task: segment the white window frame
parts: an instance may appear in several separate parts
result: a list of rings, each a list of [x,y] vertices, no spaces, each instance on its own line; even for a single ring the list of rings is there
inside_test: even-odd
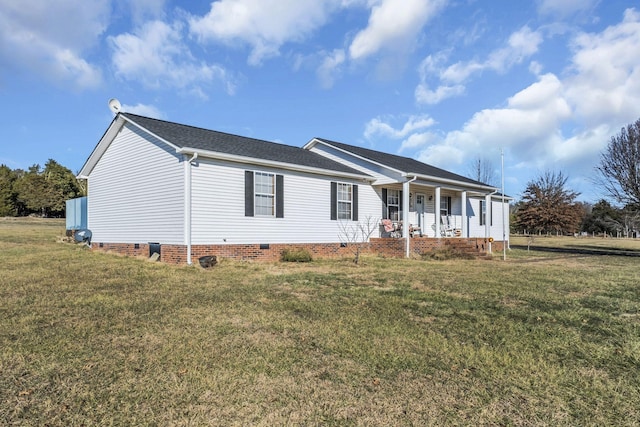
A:
[[[451,196],[441,195],[440,198],[440,214],[441,216],[445,216],[447,217],[451,215],[451,205],[450,207],[448,201],[450,197]]]
[[[480,200],[480,225],[483,226],[487,224],[487,204],[485,200]],[[493,209],[490,210],[490,214],[489,222],[490,226],[493,226]]]
[[[275,174],[271,173],[255,171],[254,174],[254,208],[255,216],[270,217],[274,217],[276,214],[275,204],[276,200],[276,189]],[[270,200],[270,203],[259,203],[259,200]],[[261,181],[261,178],[270,180],[270,182]],[[270,211],[270,214],[265,212]]]
[[[336,195],[337,217],[338,220],[351,220],[353,217],[353,184],[341,183],[337,182]]]
[[[400,221],[400,190],[396,189],[387,189],[387,198],[386,202],[387,206],[387,216],[389,220],[396,221]],[[390,209],[395,206],[395,210]]]

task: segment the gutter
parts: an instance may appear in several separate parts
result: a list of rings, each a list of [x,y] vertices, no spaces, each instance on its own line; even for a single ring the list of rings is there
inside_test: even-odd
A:
[[[183,154],[192,154],[199,153],[201,156],[214,159],[239,163],[272,167],[281,169],[297,171],[329,176],[339,176],[348,178],[373,182],[377,178],[363,174],[358,174],[305,166],[290,163],[240,156],[216,152],[195,149],[186,147],[176,149],[176,153]]]

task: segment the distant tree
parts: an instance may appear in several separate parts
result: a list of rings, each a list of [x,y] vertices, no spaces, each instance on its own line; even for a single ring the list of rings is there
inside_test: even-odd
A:
[[[596,168],[598,175],[596,179],[598,184],[621,205],[628,205],[636,209],[640,209],[640,118],[635,123],[629,124],[626,128],[622,128],[619,134],[612,137],[605,151],[601,153],[599,164]]]
[[[519,229],[526,230],[530,233],[575,233],[580,229],[582,207],[574,201],[579,193],[566,188],[567,178],[560,172],[547,172],[528,183],[516,212],[516,222]]]
[[[47,204],[46,195],[47,191],[46,186],[46,182],[41,173],[40,165],[36,164],[30,167],[28,172],[16,180],[14,187],[16,191],[17,202],[21,205],[22,214],[27,215],[35,213],[42,216],[47,216],[46,208]]]
[[[17,176],[8,166],[4,165],[0,165],[0,217],[5,216],[16,216],[18,213],[16,202],[16,194],[14,188],[14,184]]]
[[[64,216],[66,205],[66,200],[81,196],[83,193],[74,174],[67,168],[61,165],[54,160],[49,159],[45,166],[43,173],[45,179],[47,183],[47,196],[48,208],[52,216]]]
[[[470,162],[467,176],[470,178],[480,182],[486,184],[493,186],[498,186],[500,180],[498,175],[491,161],[480,157]]]
[[[620,225],[621,221],[620,210],[613,206],[606,200],[603,199],[599,201],[592,207],[591,212],[586,219],[583,230],[593,234],[605,234],[613,235],[620,230]]]
[[[37,164],[30,167],[28,171],[19,175],[14,182],[14,188],[16,196],[16,204],[19,215],[37,214],[44,217],[61,217],[65,215],[66,200],[78,197],[83,194],[73,173],[65,167],[50,159],[46,164],[44,170]]]

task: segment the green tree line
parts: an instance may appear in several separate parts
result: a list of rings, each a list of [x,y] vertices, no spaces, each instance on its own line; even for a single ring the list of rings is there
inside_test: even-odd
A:
[[[24,216],[35,215],[45,217],[65,217],[65,200],[83,196],[87,193],[70,169],[61,165],[50,158],[45,165],[44,169],[38,164],[31,166],[27,171],[20,169],[13,170],[4,164],[0,165],[0,216]]]

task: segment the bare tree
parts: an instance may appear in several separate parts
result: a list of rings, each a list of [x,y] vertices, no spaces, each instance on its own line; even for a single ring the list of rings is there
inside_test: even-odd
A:
[[[354,223],[346,221],[340,221],[338,235],[341,243],[351,248],[354,254],[354,263],[359,264],[359,259],[363,246],[367,245],[372,234],[378,226],[378,220],[368,215],[364,220]]]
[[[632,205],[640,209],[640,118],[635,123],[629,124],[626,128],[622,128],[619,134],[612,137],[605,151],[601,153],[600,162],[596,168],[598,175],[595,181],[611,196],[618,202],[624,205]]]
[[[494,186],[498,186],[500,180],[498,174],[491,161],[485,158],[478,157],[469,164],[468,177],[482,183]]]

